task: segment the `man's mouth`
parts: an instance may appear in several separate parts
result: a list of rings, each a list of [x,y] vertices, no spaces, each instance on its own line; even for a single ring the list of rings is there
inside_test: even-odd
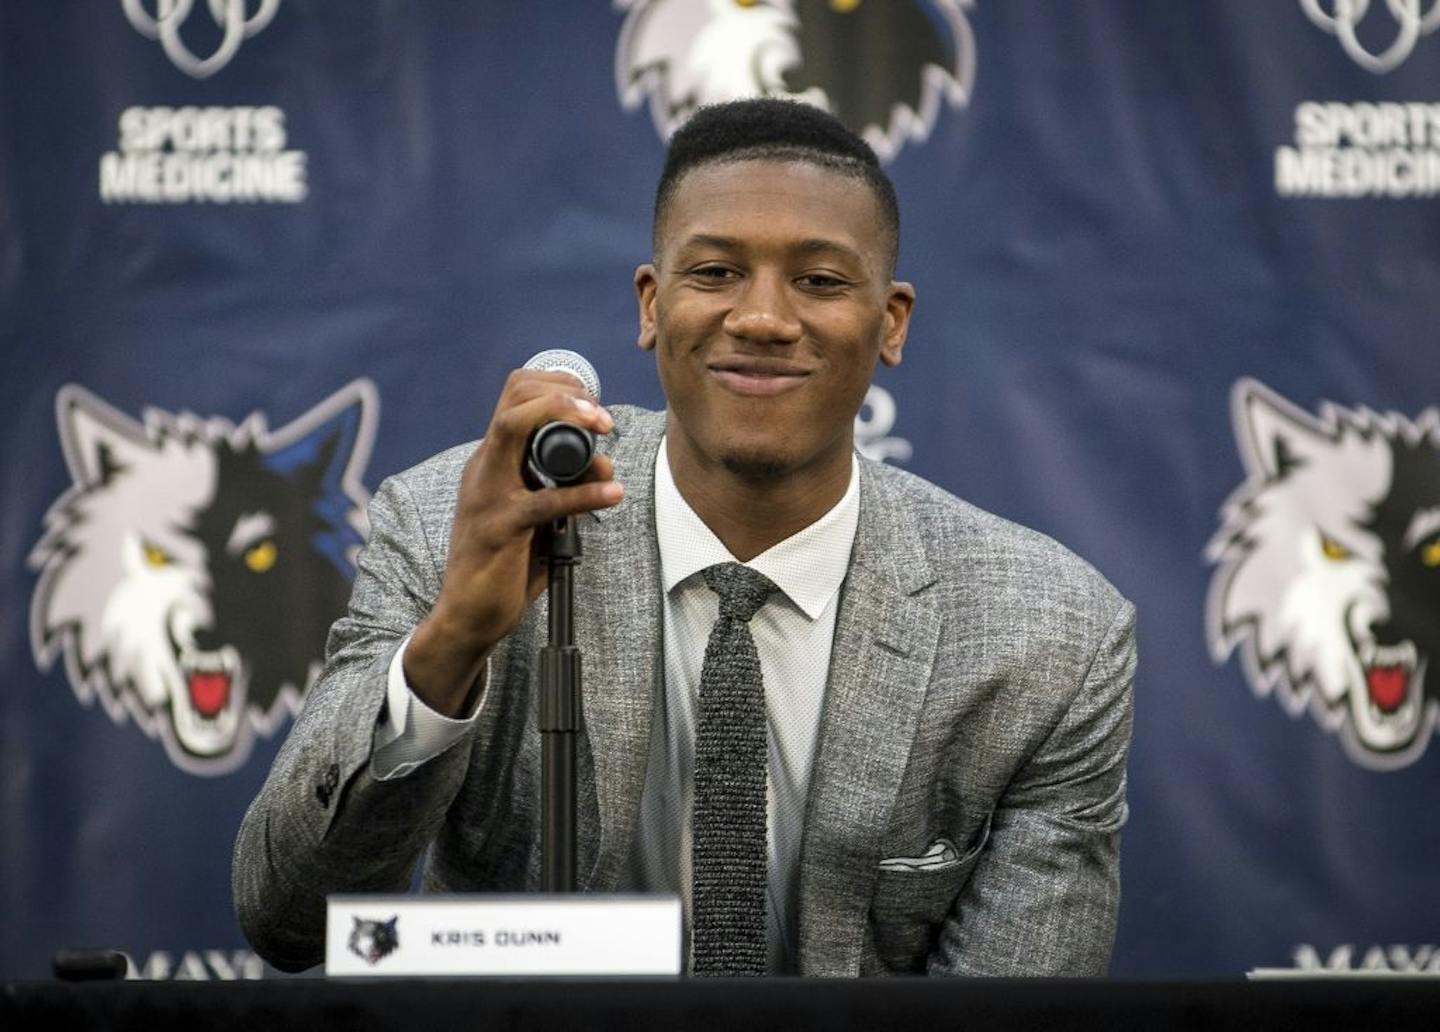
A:
[[[711,364],[708,369],[725,388],[735,393],[747,396],[771,396],[787,392],[802,385],[810,374],[810,370],[791,362],[775,359],[754,358],[750,359],[729,359]]]

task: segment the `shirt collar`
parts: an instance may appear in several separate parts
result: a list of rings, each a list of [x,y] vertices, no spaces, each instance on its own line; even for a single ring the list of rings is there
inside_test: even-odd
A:
[[[859,463],[852,454],[849,484],[843,498],[818,520],[743,564],[765,574],[811,621],[819,617],[844,581],[858,524],[859,508]],[[664,589],[668,595],[677,585],[711,565],[738,561],[685,501],[671,475],[664,438],[655,457],[655,510],[657,534]]]

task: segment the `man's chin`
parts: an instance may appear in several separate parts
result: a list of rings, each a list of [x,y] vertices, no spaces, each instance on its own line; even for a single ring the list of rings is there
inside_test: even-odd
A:
[[[730,473],[740,479],[756,483],[771,482],[781,479],[792,470],[790,464],[773,455],[754,455],[731,453],[722,457],[722,463]]]

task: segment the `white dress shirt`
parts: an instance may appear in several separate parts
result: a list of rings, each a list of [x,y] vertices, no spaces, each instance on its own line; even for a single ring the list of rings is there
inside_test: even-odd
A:
[[[850,481],[844,497],[819,520],[745,563],[768,577],[779,589],[750,621],[765,685],[768,735],[768,871],[767,930],[771,973],[795,972],[798,967],[799,858],[805,806],[817,743],[840,591],[848,566],[859,517],[858,464],[852,457]],[[713,564],[737,561],[682,497],[671,475],[666,447],[662,439],[655,467],[655,515],[665,603],[663,609],[664,688],[656,700],[649,757],[635,846],[620,888],[631,891],[677,893],[683,901],[688,943],[694,748],[700,678],[706,642],[718,615],[718,599],[698,574]],[[403,776],[459,739],[475,720],[444,718],[413,695],[403,677],[403,644],[391,664],[387,696],[389,720],[375,731],[371,772],[380,779]]]

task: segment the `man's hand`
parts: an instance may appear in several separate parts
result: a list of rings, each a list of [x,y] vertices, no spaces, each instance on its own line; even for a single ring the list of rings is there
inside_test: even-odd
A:
[[[459,716],[491,650],[518,622],[546,585],[546,569],[536,550],[536,529],[562,517],[610,507],[624,496],[608,457],[596,454],[583,482],[570,486],[531,491],[521,473],[530,432],[550,421],[565,421],[601,434],[611,431],[614,422],[587,394],[576,378],[564,373],[518,370],[510,373],[484,439],[463,470],[442,590],[429,616],[417,627],[404,655],[404,673],[415,694],[436,712]]]

